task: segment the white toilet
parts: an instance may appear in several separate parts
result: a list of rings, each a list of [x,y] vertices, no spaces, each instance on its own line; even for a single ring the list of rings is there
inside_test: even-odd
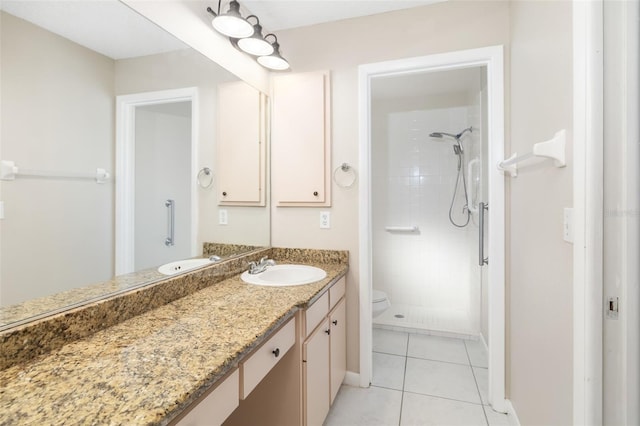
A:
[[[390,307],[390,303],[385,292],[378,290],[373,289],[372,297],[372,315],[374,318],[380,315]]]

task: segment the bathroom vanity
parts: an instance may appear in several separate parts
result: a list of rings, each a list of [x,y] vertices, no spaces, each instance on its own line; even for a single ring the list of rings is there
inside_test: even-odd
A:
[[[145,303],[145,297],[162,297],[162,286],[178,286],[188,281],[210,284],[192,293],[36,357],[9,366],[0,372],[0,423],[64,424],[85,424],[89,423],[206,425],[217,424],[321,424],[344,374],[345,359],[344,306],[348,258],[346,252],[265,249],[238,259],[223,262],[140,289],[122,297],[134,297],[138,303]],[[290,287],[269,287],[250,285],[240,280],[236,267],[268,255],[283,263],[305,263],[325,269],[328,277],[316,283]],[[17,330],[24,339],[39,339],[23,329]],[[13,340],[5,331],[1,336],[3,345]],[[66,328],[83,326],[70,320]],[[79,321],[93,321],[89,316],[78,316]],[[127,305],[133,300],[125,300],[120,305]],[[52,331],[64,334],[64,328]]]

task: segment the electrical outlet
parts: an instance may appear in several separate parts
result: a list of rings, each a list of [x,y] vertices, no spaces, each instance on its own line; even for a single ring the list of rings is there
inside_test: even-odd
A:
[[[226,209],[220,209],[219,212],[219,225],[227,225],[228,223],[228,213]]]
[[[326,211],[322,211],[324,212],[320,212],[320,228],[323,229],[328,229],[331,227],[330,220],[330,212]]]

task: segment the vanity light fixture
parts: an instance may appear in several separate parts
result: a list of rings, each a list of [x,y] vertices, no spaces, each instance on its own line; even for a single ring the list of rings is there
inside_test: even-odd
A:
[[[275,39],[272,45],[274,50],[272,54],[258,57],[257,60],[259,64],[269,69],[282,71],[290,68],[289,63],[281,55],[279,51],[280,46],[277,40],[277,37],[273,34],[268,34],[265,38],[272,35]]]
[[[268,42],[262,34],[262,26],[260,25],[258,17],[254,15],[250,15],[245,19],[255,18],[257,22],[253,27],[254,31],[252,36],[240,39],[237,42],[237,46],[244,52],[254,56],[261,56],[270,55],[274,52],[274,48],[272,44]]]
[[[229,10],[225,13],[220,14],[220,8],[221,0],[219,0],[217,13],[208,6],[207,11],[208,12],[215,16],[212,20],[212,26],[220,33],[229,37],[240,38],[250,37],[254,31],[254,27],[245,19],[240,15],[240,5],[236,0],[232,0],[229,5]]]
[[[264,67],[272,70],[276,70],[280,71],[289,69],[290,65],[282,56],[279,51],[280,46],[275,35],[270,33],[263,37],[262,34],[262,27],[257,16],[251,15],[244,19],[240,13],[240,5],[237,0],[232,0],[229,4],[229,10],[224,14],[220,14],[221,0],[218,0],[218,11],[216,12],[210,7],[207,8],[207,12],[213,15],[212,25],[218,32],[229,37],[231,44],[238,49],[256,58],[257,62]],[[252,25],[248,20],[252,18],[257,22]],[[269,36],[274,38],[273,43],[268,40]]]

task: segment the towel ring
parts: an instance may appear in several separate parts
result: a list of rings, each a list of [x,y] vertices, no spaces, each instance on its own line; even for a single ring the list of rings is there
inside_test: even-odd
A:
[[[353,186],[357,179],[357,174],[354,168],[347,163],[343,163],[343,164],[339,166],[334,170],[333,175],[333,179],[336,185],[342,188],[349,188]],[[341,172],[347,175],[350,175],[350,179],[345,182],[341,182],[338,178],[338,172]]]
[[[206,167],[205,167],[199,171],[197,177],[197,182],[200,187],[204,189],[210,188],[212,185],[214,180],[212,172],[210,168]],[[207,177],[203,179],[204,175],[205,176]]]

